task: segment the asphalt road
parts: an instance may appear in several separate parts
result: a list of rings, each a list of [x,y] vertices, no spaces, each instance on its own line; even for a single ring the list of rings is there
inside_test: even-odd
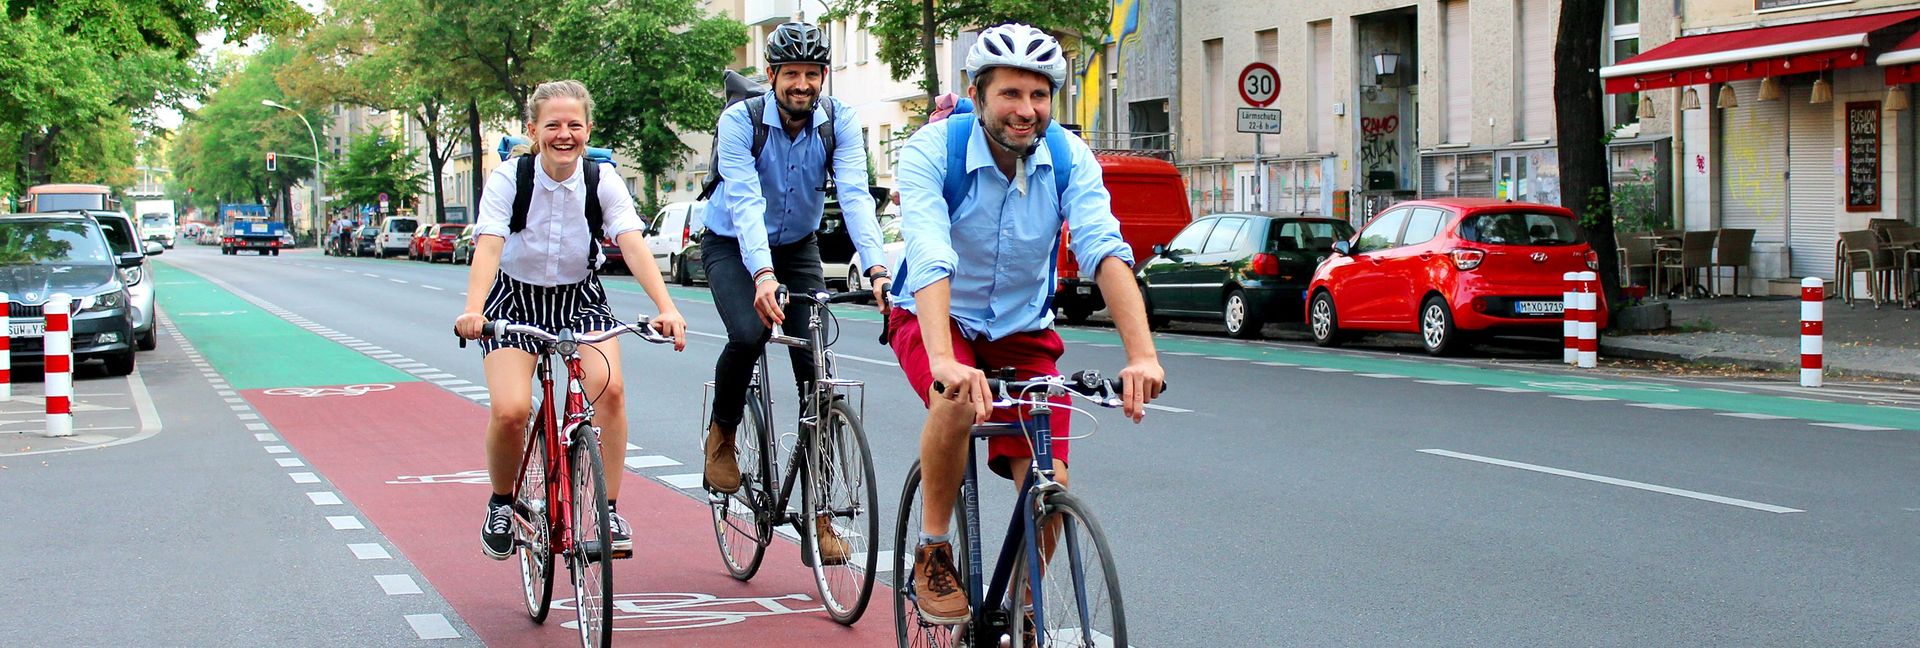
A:
[[[1912,488],[1920,463],[1915,393],[1845,384],[1830,392],[1622,372],[1573,372],[1541,355],[1498,353],[1443,362],[1380,347],[1325,352],[1294,343],[1239,343],[1188,327],[1158,338],[1172,389],[1141,426],[1114,412],[1097,412],[1098,432],[1076,445],[1073,489],[1093,507],[1114,543],[1135,646],[1605,646],[1906,645],[1920,628],[1920,571],[1914,565],[1920,500]],[[194,637],[239,637],[206,612],[209,596],[249,610],[274,600],[276,636],[343,637],[371,629],[333,626],[362,614],[390,620],[399,612],[354,604],[359,575],[308,563],[296,591],[274,593],[289,564],[330,556],[282,521],[312,511],[257,495],[249,485],[285,477],[233,469],[267,462],[213,433],[174,434],[37,468],[0,470],[7,545],[39,548],[2,557],[13,592],[71,590],[59,605],[28,595],[31,612],[0,621],[0,645],[22,630],[34,644],[98,629],[131,643],[172,643],[137,631],[128,614]],[[457,348],[449,330],[462,302],[467,268],[392,260],[338,259],[301,251],[262,259],[183,245],[161,260],[320,325],[380,346],[460,381],[483,385],[478,351]],[[698,472],[702,391],[724,331],[700,287],[674,291],[696,334],[683,355],[629,339],[623,346],[635,453],[679,463],[634,470],[655,479]],[[865,425],[875,451],[885,534],[924,412],[876,336],[871,309],[852,308],[842,317],[841,374],[866,382]],[[217,398],[191,375],[153,386],[169,425],[214,427],[196,417],[218,409]],[[1118,371],[1124,358],[1110,329],[1069,328],[1065,367]],[[654,312],[629,277],[607,276],[616,313]],[[988,521],[1005,517],[1007,488],[996,485],[983,498]],[[891,625],[889,604],[878,600],[862,624]],[[792,416],[791,391],[777,390],[782,417]],[[28,619],[62,619],[67,635]],[[164,613],[197,602],[201,617]],[[775,354],[775,376],[787,375],[783,354]],[[710,550],[692,558],[720,568]]]

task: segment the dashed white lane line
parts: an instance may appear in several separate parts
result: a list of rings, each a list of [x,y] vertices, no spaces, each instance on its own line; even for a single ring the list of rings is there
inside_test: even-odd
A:
[[[297,458],[276,458],[276,463],[281,467],[302,467],[305,465],[301,459]]]
[[[432,373],[430,374],[424,374],[420,375],[421,379],[430,381],[440,379],[453,377],[453,374],[441,373]]]
[[[1798,513],[1802,510],[1658,485],[1579,472],[1438,449],[1422,449],[1418,452],[1566,477],[1678,496],[1774,513]]]
[[[1303,367],[1302,369],[1306,371],[1329,373],[1351,373],[1351,371],[1346,369],[1327,367]]]
[[[238,412],[243,412],[251,410],[250,406],[243,404],[240,405],[230,405],[230,410]]]
[[[360,273],[367,277],[376,278],[381,278],[380,276],[375,274],[369,273]]]
[[[458,393],[486,392],[489,389],[485,386],[467,384],[463,386],[454,386],[447,388],[451,391]]]
[[[257,433],[255,436],[256,440],[262,442],[269,442],[278,440],[275,435],[268,433]]]
[[[403,280],[395,278],[389,278],[388,280],[395,283],[404,284],[409,284],[410,282]]]
[[[1754,420],[1789,420],[1793,417],[1744,412],[1716,412],[1715,415]]]
[[[406,620],[415,632],[419,639],[425,640],[440,639],[457,639],[461,636],[452,626],[443,614],[417,614],[405,616]]]
[[[1576,401],[1589,402],[1614,401],[1618,399],[1606,397],[1583,395],[1559,394],[1550,396],[1553,398]]]
[[[435,384],[445,387],[451,388],[457,386],[472,385],[471,381],[455,379],[457,380],[434,380]]]
[[[314,473],[308,472],[297,472],[295,473],[289,473],[289,476],[294,483],[303,484],[320,483],[319,478]]]
[[[1534,390],[1520,388],[1504,387],[1481,387],[1477,389],[1488,391],[1503,393],[1535,393]]]
[[[329,491],[318,491],[316,492],[309,492],[305,494],[315,506],[322,506],[341,505],[343,502],[336,493]]]
[[[383,547],[376,543],[357,543],[347,545],[357,560],[377,560],[392,559],[391,554]]]
[[[223,399],[225,403],[234,404],[245,403],[244,399],[236,397],[232,397]]]
[[[1188,357],[1202,357],[1206,354],[1189,352],[1165,351],[1167,352],[1160,352],[1164,355]]]
[[[437,291],[444,291],[444,289],[439,287],[428,285],[422,285],[421,287],[425,289]]]
[[[1356,376],[1362,377],[1382,379],[1397,379],[1406,378],[1406,376],[1392,374],[1370,373],[1357,373]]]
[[[677,489],[693,489],[702,487],[704,474],[700,473],[688,473],[658,476],[658,480]]]
[[[1244,361],[1244,359],[1240,358],[1221,356],[1206,356],[1206,359],[1221,361]]]
[[[1858,431],[1894,431],[1898,429],[1896,428],[1868,425],[1863,424],[1841,423],[1811,423],[1816,426],[1849,430]]]
[[[1255,362],[1256,365],[1272,367],[1296,367],[1300,365],[1292,363],[1265,361]]]
[[[250,431],[264,431],[268,429],[267,425],[259,423],[251,423],[246,425],[246,428]]]
[[[1692,406],[1671,404],[1665,403],[1629,403],[1627,406],[1668,411],[1695,410],[1702,408]]]
[[[1465,386],[1471,384],[1463,382],[1443,380],[1416,380],[1415,383],[1443,386]]]
[[[1175,413],[1191,413],[1193,410],[1174,407],[1149,403],[1144,405],[1146,408],[1150,409]]]
[[[410,575],[402,574],[395,574],[391,575],[378,575],[374,577],[385,593],[390,596],[399,595],[419,594],[423,591]]]
[[[326,519],[333,529],[338,530],[359,530],[365,528],[364,524],[355,516],[327,516]]]
[[[641,456],[630,457],[624,462],[627,468],[636,470],[649,468],[679,466],[684,464],[676,460],[662,455],[645,455]]]
[[[401,360],[389,363],[394,367],[402,369],[428,368],[429,365],[408,359],[401,359]]]
[[[238,394],[231,390],[218,390],[217,394],[221,396],[226,397],[236,396]]]
[[[277,454],[289,453],[290,449],[285,446],[276,445],[272,446],[265,446],[266,453]]]

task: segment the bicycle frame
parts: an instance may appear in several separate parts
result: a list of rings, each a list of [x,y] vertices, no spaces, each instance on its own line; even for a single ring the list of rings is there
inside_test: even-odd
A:
[[[863,389],[864,382],[834,379],[834,355],[828,347],[823,315],[824,305],[821,299],[809,297],[808,338],[791,337],[777,332],[772,333],[769,343],[812,351],[816,371],[815,381],[797,418],[799,430],[796,436],[794,450],[789,454],[780,486],[767,502],[768,510],[781,512],[773,524],[805,524],[805,516],[814,512],[792,512],[787,510],[799,475],[808,465],[803,459],[812,452],[820,414],[842,390]],[[766,354],[763,349],[749,383],[749,393],[758,392],[759,399],[749,407],[759,407],[771,432],[773,433],[771,393],[761,381],[768,373]],[[778,439],[770,433],[768,445],[777,447]],[[769,466],[778,466],[769,453]],[[863,416],[864,398],[857,412]],[[801,542],[812,542],[811,537]]]
[[[575,431],[591,423],[593,411],[585,396],[581,381],[583,371],[577,343],[571,331],[562,331],[560,343],[541,343],[535,373],[539,379],[542,398],[533,423],[526,432],[525,446],[514,483],[513,500],[517,506],[521,499],[520,485],[524,482],[530,459],[536,443],[544,444],[546,460],[546,490],[548,539],[552,557],[574,551],[568,516],[562,512],[571,510],[572,488],[571,467],[565,451],[577,441]],[[553,406],[554,384],[551,358],[559,354],[568,377],[564,410],[565,427],[556,427],[556,414]],[[521,511],[517,523],[526,524],[527,511]]]

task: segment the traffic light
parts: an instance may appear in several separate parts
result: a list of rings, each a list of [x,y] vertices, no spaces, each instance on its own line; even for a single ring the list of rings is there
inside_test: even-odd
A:
[[[270,151],[266,153],[266,167],[269,172],[276,171],[277,169],[277,155],[273,152]]]

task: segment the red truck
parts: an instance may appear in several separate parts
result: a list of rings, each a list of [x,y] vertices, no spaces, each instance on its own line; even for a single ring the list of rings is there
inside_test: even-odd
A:
[[[1154,246],[1167,243],[1192,220],[1182,176],[1172,164],[1159,158],[1113,151],[1099,151],[1095,156],[1102,168],[1104,184],[1112,198],[1112,210],[1119,221],[1122,236],[1131,248],[1136,264],[1143,263],[1150,257]],[[1093,277],[1081,275],[1079,265],[1070,251],[1068,234],[1063,230],[1055,304],[1068,323],[1084,322],[1091,313],[1106,307]]]

